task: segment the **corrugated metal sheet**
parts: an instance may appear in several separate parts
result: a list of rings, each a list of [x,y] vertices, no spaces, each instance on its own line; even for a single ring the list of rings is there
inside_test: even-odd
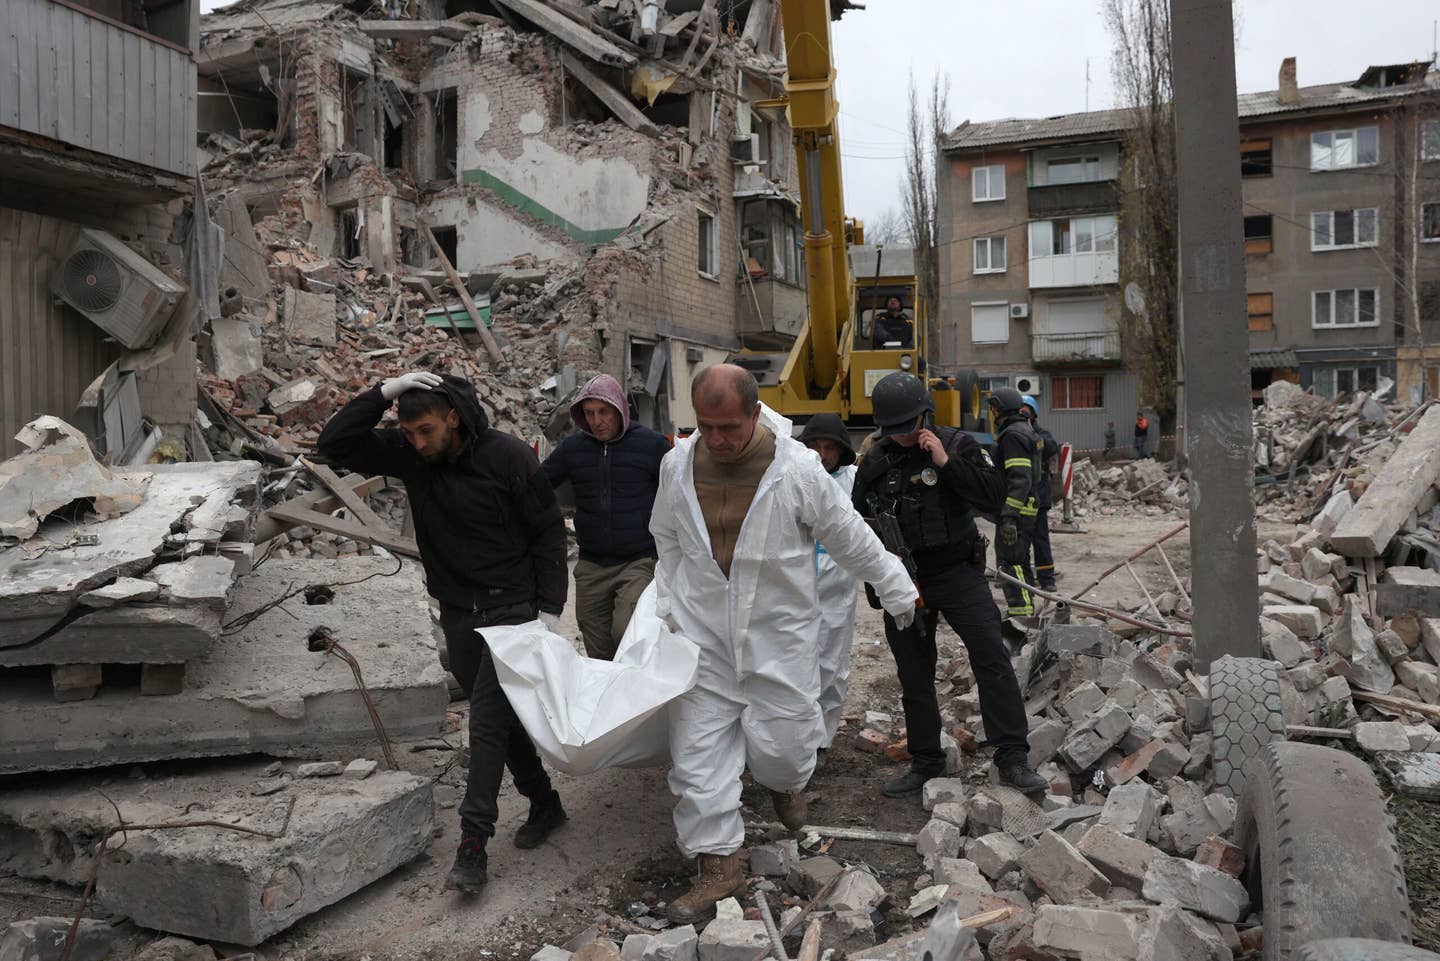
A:
[[[196,67],[190,55],[49,0],[0,0],[0,124],[186,177],[193,173],[196,115]]]
[[[106,342],[102,331],[68,308],[55,303],[49,291],[49,278],[78,232],[77,224],[0,207],[0,459],[18,453],[22,447],[12,438],[25,423],[44,413],[70,418],[83,391],[119,354],[118,348]]]

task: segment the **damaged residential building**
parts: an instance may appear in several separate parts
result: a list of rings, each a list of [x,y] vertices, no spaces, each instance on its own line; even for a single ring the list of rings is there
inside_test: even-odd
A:
[[[61,4],[43,0],[0,0],[7,36],[0,53],[0,220],[0,458],[23,450],[14,435],[42,413],[59,415],[85,430],[97,450],[116,464],[147,456],[168,437],[173,455],[184,459],[195,412],[195,330],[200,316],[188,280],[205,272],[203,253],[195,247],[188,206],[195,189],[195,60],[199,21],[198,0],[78,0]]]
[[[426,324],[475,327],[452,295],[434,290],[447,282],[440,254],[463,276],[480,314],[503,343],[545,332],[551,349],[535,375],[558,403],[578,380],[599,371],[625,382],[642,422],[669,431],[695,426],[688,385],[695,371],[745,346],[784,347],[800,329],[805,315],[803,239],[790,131],[781,106],[766,106],[784,93],[779,5],[768,0],[727,4],[723,17],[711,1],[655,3],[434,0],[386,8],[317,0],[237,3],[201,18],[198,112],[205,182],[233,217],[249,219],[293,286],[307,292],[329,293],[325,264],[358,265],[425,295]],[[233,285],[256,305],[271,296],[269,275],[241,270]]]

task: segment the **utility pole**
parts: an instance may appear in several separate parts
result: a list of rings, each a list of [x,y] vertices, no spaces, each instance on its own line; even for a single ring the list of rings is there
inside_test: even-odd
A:
[[[1231,0],[1173,0],[1171,21],[1178,186],[1181,355],[1186,376],[1184,399],[1185,442],[1191,478],[1191,552],[1195,670],[1207,674],[1213,661],[1228,653],[1238,657],[1261,656],[1255,576],[1256,531],[1253,498],[1252,431],[1239,145]]]

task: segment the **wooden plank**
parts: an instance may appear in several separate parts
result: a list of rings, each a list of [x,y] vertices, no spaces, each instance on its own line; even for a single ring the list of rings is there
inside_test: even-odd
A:
[[[269,509],[267,513],[279,520],[295,525],[305,525],[357,541],[373,544],[395,553],[416,558],[420,557],[418,548],[414,540],[389,531],[371,529],[353,520],[336,518],[318,511],[305,508],[294,508],[281,504]]]
[[[1300,738],[1313,738],[1351,740],[1355,737],[1353,731],[1346,729],[1316,727],[1305,725],[1286,725],[1286,736],[1291,739]]]
[[[300,457],[299,461],[307,470],[324,484],[334,494],[356,519],[368,527],[384,530],[390,530],[389,525],[375,513],[362,497],[354,493],[353,489],[347,484],[327,466],[315,463],[304,457]]]
[[[617,119],[633,130],[654,137],[659,137],[660,129],[622,92],[607,81],[594,73],[577,58],[562,51],[562,61],[566,70],[578,80],[610,109]]]
[[[329,489],[320,488],[282,503],[286,506],[315,510],[327,514],[343,506]],[[258,544],[269,540],[297,525],[274,518],[268,511],[261,513],[256,522],[252,540]],[[368,478],[358,474],[352,474],[340,479],[360,496],[367,496],[385,485],[385,477],[378,476]]]
[[[1412,713],[1432,719],[1440,719],[1440,706],[1432,705],[1403,698],[1387,695],[1358,690],[1352,690],[1351,695],[1353,700],[1367,702],[1396,711]]]
[[[694,21],[698,19],[699,10],[689,10],[681,13],[671,18],[659,29],[659,33],[670,38],[674,38]]]
[[[1349,557],[1377,557],[1381,555],[1427,490],[1440,479],[1440,406],[1432,406],[1387,462],[1357,503],[1346,515],[1330,538],[1330,543],[1337,552]]]
[[[614,44],[537,0],[495,0],[500,4],[523,17],[588,58],[610,66],[632,67],[638,62],[636,57],[623,51]]]
[[[493,366],[503,368],[506,362],[504,356],[490,331],[485,325],[464,282],[434,236],[428,225],[421,223],[420,227],[445,271],[451,283],[480,335]]]

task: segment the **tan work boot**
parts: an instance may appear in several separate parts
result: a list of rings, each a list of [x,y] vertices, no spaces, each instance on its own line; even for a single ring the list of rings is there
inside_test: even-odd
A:
[[[808,815],[808,804],[802,792],[787,793],[770,790],[770,795],[777,815],[782,824],[791,831],[796,831],[805,825]]]
[[[668,904],[666,910],[667,917],[675,925],[703,922],[714,917],[718,901],[745,891],[745,879],[742,869],[743,851],[738,851],[729,855],[698,854],[697,859],[697,874],[691,889]]]

